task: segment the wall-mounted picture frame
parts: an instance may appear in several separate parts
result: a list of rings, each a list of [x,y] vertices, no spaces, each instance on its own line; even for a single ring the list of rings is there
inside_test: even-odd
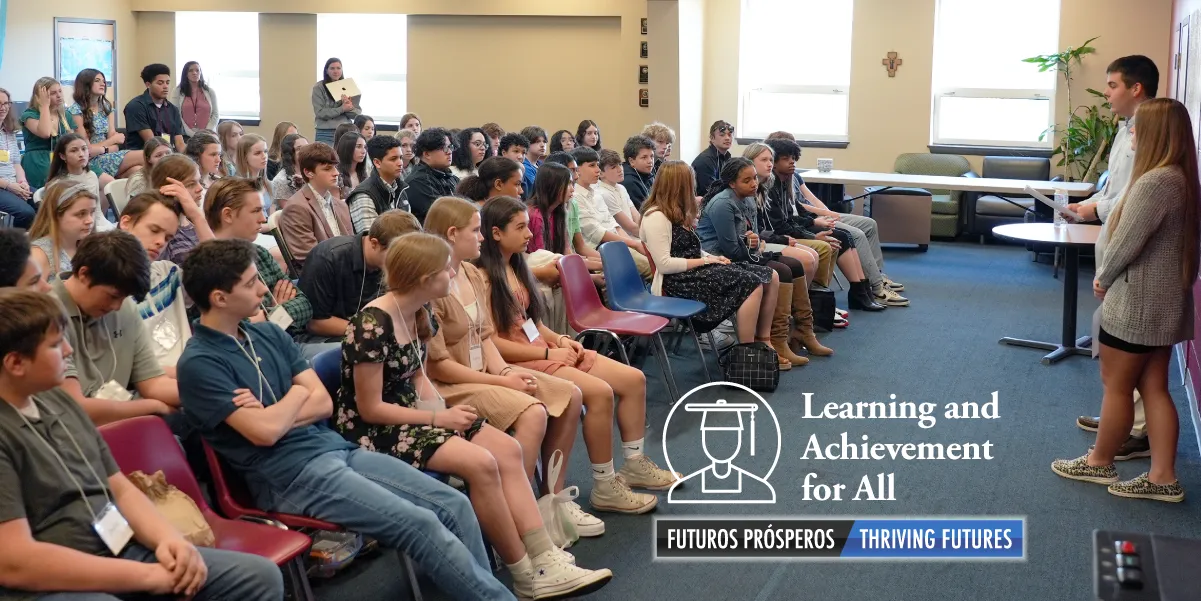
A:
[[[649,83],[649,69],[648,65],[640,65],[639,70],[639,78],[638,82],[641,84],[645,84]]]
[[[649,90],[645,88],[641,88],[639,91],[639,107],[649,107]]]
[[[643,40],[640,44],[640,58],[644,59],[648,59],[648,42]]]
[[[117,81],[116,20],[72,18],[54,17],[54,71],[56,79],[65,87],[73,87],[76,76],[84,69],[91,68],[101,71],[105,76],[107,83],[106,96],[115,107],[119,106],[116,82]],[[64,90],[65,95],[71,94],[71,90]]]
[[[641,18],[641,35],[648,35],[648,18]]]

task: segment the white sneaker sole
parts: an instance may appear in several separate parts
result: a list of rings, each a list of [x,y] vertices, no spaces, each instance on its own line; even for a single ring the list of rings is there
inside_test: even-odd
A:
[[[598,525],[593,526],[587,525],[574,524],[577,533],[580,537],[587,538],[602,536],[605,532],[605,526],[603,522]]]
[[[1173,496],[1154,494],[1142,494],[1121,492],[1110,489],[1107,491],[1113,495],[1125,498],[1152,500],[1167,502],[1178,503],[1184,501],[1184,495]]]
[[[532,599],[536,601],[546,601],[565,598],[583,596],[603,588],[612,578],[612,572],[608,569],[593,570],[585,577],[555,585],[546,587],[544,590],[536,591]]]
[[[1072,474],[1058,470],[1052,465],[1052,471],[1058,475],[1065,478],[1074,480],[1107,485],[1116,483],[1121,480],[1118,476],[1110,477],[1097,477]]]
[[[590,503],[592,508],[598,511],[633,515],[642,514],[652,511],[656,508],[658,499],[656,497],[646,505],[641,507],[627,507],[607,506],[598,504],[595,500],[590,499]],[[584,536],[582,532],[580,536]]]

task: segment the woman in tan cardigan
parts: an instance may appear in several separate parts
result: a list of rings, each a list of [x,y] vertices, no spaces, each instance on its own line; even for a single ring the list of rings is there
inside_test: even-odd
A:
[[[1063,477],[1109,485],[1109,492],[1117,496],[1175,502],[1183,501],[1184,491],[1176,478],[1174,467],[1179,430],[1178,415],[1167,384],[1173,344],[1193,338],[1194,327],[1193,286],[1198,276],[1199,240],[1198,206],[1201,199],[1196,150],[1189,114],[1180,102],[1170,99],[1151,99],[1139,106],[1135,117],[1137,153],[1129,187],[1108,220],[1101,238],[1108,236],[1104,257],[1093,284],[1095,294],[1102,299],[1099,342],[1104,394],[1100,426],[1093,451],[1074,460],[1057,460],[1051,468]],[[1133,391],[1137,387],[1144,399],[1152,469],[1133,479],[1120,482],[1113,457],[1129,434],[1133,419]]]

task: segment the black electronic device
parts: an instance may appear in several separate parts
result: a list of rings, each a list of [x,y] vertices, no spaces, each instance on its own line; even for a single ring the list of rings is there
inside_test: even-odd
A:
[[[1201,580],[1196,573],[1201,566],[1201,540],[1180,538],[1149,534],[1096,530],[1094,534],[1094,587],[1096,598],[1103,601],[1201,601]]]

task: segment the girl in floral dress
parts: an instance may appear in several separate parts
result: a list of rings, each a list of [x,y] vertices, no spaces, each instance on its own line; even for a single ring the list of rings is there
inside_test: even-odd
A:
[[[368,304],[348,325],[342,348],[342,376],[335,412],[335,427],[344,437],[366,449],[392,455],[417,467],[451,474],[464,478],[482,529],[512,573],[515,592],[522,597],[549,599],[581,595],[603,587],[612,577],[610,570],[588,570],[574,566],[574,557],[553,545],[544,525],[523,466],[520,446],[514,439],[480,419],[468,404],[447,408],[425,374],[423,363],[427,342],[436,334],[436,327],[425,305],[448,294],[451,280],[451,248],[439,237],[415,232],[396,239],[389,247],[384,266],[389,292]]]
[[[143,167],[143,157],[141,153],[128,151],[121,148],[125,141],[125,135],[117,131],[115,124],[115,110],[106,97],[107,85],[105,75],[96,69],[84,69],[78,75],[74,83],[73,104],[66,108],[75,132],[89,142],[90,167],[98,176],[106,174],[115,179],[125,178]]]

